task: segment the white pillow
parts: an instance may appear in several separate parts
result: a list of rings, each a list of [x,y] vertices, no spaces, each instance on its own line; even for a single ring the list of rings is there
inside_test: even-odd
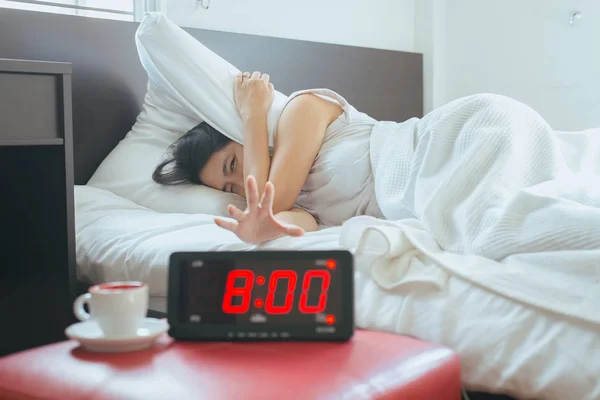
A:
[[[235,105],[234,94],[235,77],[239,70],[217,55],[160,13],[147,13],[136,33],[136,42],[141,63],[148,74],[147,92],[138,118],[131,130],[103,161],[89,181],[87,185],[107,190],[143,206],[162,212],[193,213],[227,215],[226,206],[231,203],[241,208],[245,208],[245,201],[237,196],[199,185],[191,185],[168,187],[158,185],[152,179],[152,174],[168,147],[183,134],[203,120],[233,140],[242,143],[242,123]],[[288,97],[276,91],[274,103],[268,115],[269,143],[272,149],[278,119]]]

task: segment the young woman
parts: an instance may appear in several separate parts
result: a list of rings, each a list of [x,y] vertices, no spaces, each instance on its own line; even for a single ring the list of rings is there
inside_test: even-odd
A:
[[[267,74],[240,74],[237,78],[235,93],[237,107],[244,124],[243,146],[229,140],[206,124],[200,124],[174,143],[170,150],[170,157],[158,166],[152,177],[160,184],[198,183],[246,197],[248,207],[244,212],[230,205],[229,212],[234,221],[216,218],[217,225],[233,232],[243,241],[256,244],[286,235],[295,236],[317,229],[317,222],[327,226],[339,225],[354,216],[363,215],[394,221],[416,218],[443,250],[464,254],[477,254],[497,261],[514,254],[567,250],[600,250],[600,132],[554,132],[542,117],[524,104],[503,96],[483,94],[457,99],[419,118],[414,118],[401,123],[378,121],[358,111],[336,93],[328,90],[303,91],[292,94],[280,117],[272,158],[267,145],[267,113],[273,101],[273,87]]]
[[[232,231],[242,240],[249,243],[262,243],[285,235],[300,236],[305,232],[317,230],[317,221],[326,225],[338,225],[354,215],[381,215],[372,194],[373,177],[370,171],[369,144],[370,132],[376,121],[351,107],[342,97],[328,90],[299,91],[291,96],[280,117],[273,154],[269,154],[267,138],[267,113],[273,101],[273,86],[267,74],[245,72],[236,77],[235,100],[244,125],[243,146],[229,139],[204,122],[185,134],[171,146],[168,157],[156,168],[152,178],[159,184],[168,185],[195,183],[234,193],[247,199],[247,208],[244,212],[230,205],[229,212],[236,222],[218,218],[214,221],[221,227]]]

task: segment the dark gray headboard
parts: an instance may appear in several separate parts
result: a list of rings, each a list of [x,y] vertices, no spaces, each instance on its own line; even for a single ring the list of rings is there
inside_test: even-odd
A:
[[[134,123],[145,93],[147,77],[139,61],[134,40],[137,23],[116,21],[24,11],[0,9],[0,58],[10,58],[72,62],[72,68],[75,184],[85,184],[100,163],[125,135]],[[242,70],[268,72],[279,91],[286,94],[303,89],[323,87],[337,91],[358,109],[377,119],[399,121],[422,115],[423,94],[422,85],[422,54],[363,48],[195,29],[185,29],[209,48]]]

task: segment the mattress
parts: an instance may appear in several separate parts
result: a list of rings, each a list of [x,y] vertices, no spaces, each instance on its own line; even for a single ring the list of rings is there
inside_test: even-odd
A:
[[[518,303],[452,276],[442,290],[419,291],[383,290],[369,277],[369,258],[356,257],[355,284],[356,327],[409,335],[453,348],[461,357],[463,381],[468,389],[509,394],[519,398],[557,399],[600,399],[600,331],[597,326],[575,321]],[[104,190],[86,186],[77,186],[75,192],[78,278],[89,283],[118,280],[141,280],[148,283],[151,297],[150,309],[165,312],[167,289],[167,271],[169,255],[176,251],[247,251],[256,247],[242,243],[233,234],[214,225],[212,215],[164,214],[147,209]],[[339,249],[340,228],[328,228],[297,238],[282,238],[264,245],[260,249],[320,250]]]

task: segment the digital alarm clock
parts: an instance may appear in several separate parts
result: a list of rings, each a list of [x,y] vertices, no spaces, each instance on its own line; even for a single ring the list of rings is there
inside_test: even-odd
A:
[[[169,268],[168,317],[170,328],[169,334],[175,339],[188,340],[268,341],[306,341],[310,340],[345,341],[351,338],[354,332],[353,258],[351,253],[346,251],[251,251],[247,252],[179,252],[171,255]]]

